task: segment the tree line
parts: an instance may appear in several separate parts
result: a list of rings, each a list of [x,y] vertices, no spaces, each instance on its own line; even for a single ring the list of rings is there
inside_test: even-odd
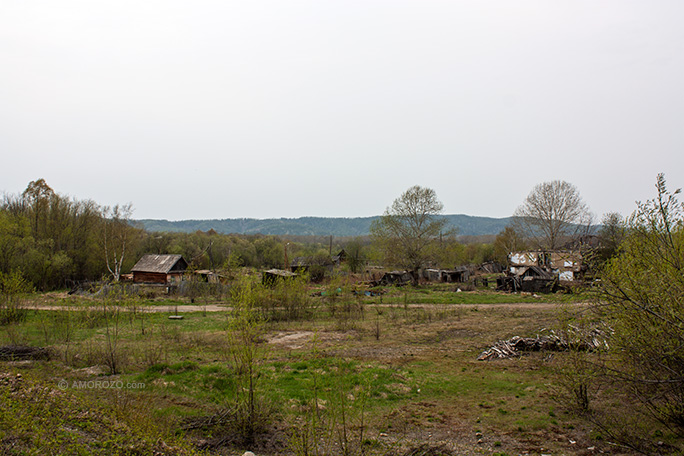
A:
[[[443,206],[432,189],[413,187],[400,196],[371,226],[371,235],[362,237],[288,236],[220,234],[212,229],[190,233],[150,232],[132,221],[131,205],[103,206],[91,200],[80,200],[58,194],[42,178],[29,183],[26,189],[19,195],[4,195],[0,204],[0,273],[19,272],[40,291],[69,287],[78,282],[99,280],[103,278],[118,280],[121,274],[128,272],[144,253],[180,254],[196,269],[224,270],[238,267],[281,268],[295,257],[306,257],[322,263],[344,248],[351,260],[348,267],[351,272],[360,272],[368,263],[417,272],[422,267],[451,268],[494,261],[505,264],[509,253],[526,248],[548,248],[557,246],[579,232],[586,232],[590,216],[576,189],[569,184],[557,182],[539,184],[516,212],[517,222],[494,236],[475,238],[466,243],[441,215]],[[617,214],[603,226],[614,230],[622,221]],[[549,221],[542,217],[544,204],[556,207]],[[602,245],[612,244],[615,250],[617,241],[613,240]]]
[[[18,195],[4,195],[0,204],[0,273],[7,274],[18,271],[40,291],[67,287],[75,282],[100,280],[105,277],[115,278],[123,272],[128,272],[143,253],[177,253],[183,255],[196,268],[219,268],[230,263],[255,267],[282,267],[284,255],[283,242],[276,237],[255,235],[251,236],[217,235],[213,232],[181,233],[153,233],[131,223],[130,216],[132,212],[130,206],[105,207],[91,200],[79,200],[58,194],[42,178],[30,183],[24,192]]]
[[[370,237],[287,236],[220,234],[212,229],[190,233],[149,232],[131,220],[132,209],[131,205],[103,206],[91,200],[80,200],[63,195],[52,189],[43,178],[29,183],[21,194],[4,194],[0,203],[0,274],[18,272],[37,289],[43,291],[68,288],[79,282],[119,278],[120,274],[129,272],[137,260],[145,253],[170,254],[182,254],[192,268],[219,270],[240,267],[265,268],[283,268],[286,258],[304,257],[324,260],[344,249],[351,258],[350,266],[351,272],[359,272],[367,263],[395,265],[391,262],[386,262],[379,248],[372,243]],[[431,263],[445,267],[494,260],[493,244],[485,242],[460,243],[455,237],[444,235],[441,240],[441,248]]]

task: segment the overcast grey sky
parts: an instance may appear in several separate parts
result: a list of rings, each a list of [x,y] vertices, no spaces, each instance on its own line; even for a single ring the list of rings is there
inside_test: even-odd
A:
[[[684,2],[677,0],[464,1],[402,0],[251,0],[247,1],[109,0],[0,0],[0,192],[20,193],[30,181],[42,177],[59,193],[104,204],[133,203],[134,217],[167,219],[378,215],[410,185],[433,187],[448,213],[509,217],[535,184],[559,178],[574,183],[596,216],[613,210],[629,215],[638,200],[653,198],[656,174],[664,171],[671,189],[684,186]]]

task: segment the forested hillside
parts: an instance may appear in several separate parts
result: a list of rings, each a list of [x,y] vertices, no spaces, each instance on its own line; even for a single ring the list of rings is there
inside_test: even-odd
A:
[[[378,217],[341,218],[319,217],[302,217],[298,218],[262,219],[254,219],[188,220],[176,221],[144,219],[139,221],[147,231],[172,232],[188,232],[213,230],[219,233],[232,234],[298,235],[364,236],[369,234],[370,224]],[[502,231],[510,223],[510,218],[495,218],[471,216],[460,214],[442,216],[448,219],[450,226],[456,228],[458,235],[476,236],[481,235],[494,235]]]

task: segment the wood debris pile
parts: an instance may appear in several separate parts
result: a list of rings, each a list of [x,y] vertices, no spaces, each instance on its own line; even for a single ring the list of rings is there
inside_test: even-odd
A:
[[[526,338],[515,336],[508,340],[500,341],[480,354],[477,359],[481,361],[497,359],[503,359],[522,356],[524,352],[552,351],[566,351],[571,349],[583,351],[596,351],[608,348],[607,336],[609,332],[597,328],[587,331],[583,331],[576,327],[570,326],[561,336],[552,330],[549,334]]]
[[[47,348],[15,345],[0,346],[0,360],[5,361],[32,360],[45,360],[50,358],[50,352]]]

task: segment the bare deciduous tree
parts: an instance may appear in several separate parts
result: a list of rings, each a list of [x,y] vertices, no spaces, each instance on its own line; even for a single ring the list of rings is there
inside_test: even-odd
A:
[[[387,208],[385,214],[371,224],[371,235],[384,253],[387,261],[405,268],[413,272],[415,277],[416,272],[431,258],[434,253],[435,242],[445,231],[447,220],[438,216],[443,211],[443,204],[438,200],[434,189],[412,186],[394,201],[391,207]]]
[[[494,249],[494,255],[497,261],[504,265],[507,261],[510,253],[526,249],[525,241],[520,234],[514,228],[509,226],[500,232],[496,237],[493,245]]]
[[[555,180],[536,185],[522,204],[514,213],[516,228],[522,235],[528,237],[539,248],[552,250],[557,249],[570,237],[580,234],[588,230],[592,222],[592,215],[584,202],[575,186],[565,181]]]

